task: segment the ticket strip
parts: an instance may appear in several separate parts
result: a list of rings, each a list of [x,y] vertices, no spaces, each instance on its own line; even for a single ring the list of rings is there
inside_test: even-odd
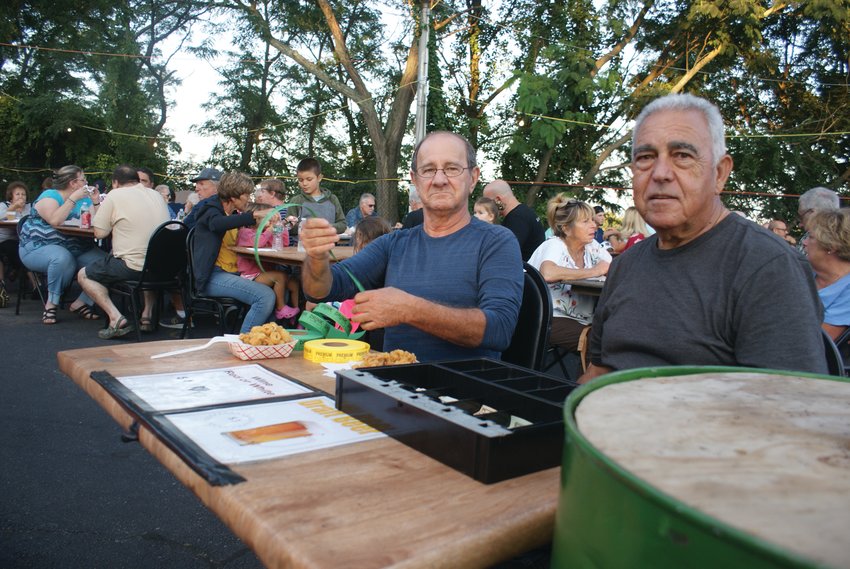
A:
[[[298,340],[294,350],[303,350],[306,343],[312,341],[325,339],[346,340],[354,341],[359,339],[364,335],[364,331],[351,333],[351,321],[336,308],[327,303],[320,303],[311,311],[304,311],[299,318],[299,322],[305,330],[288,330],[292,336]],[[363,342],[358,342],[367,346],[368,352],[368,345]],[[334,360],[322,360],[330,362]]]

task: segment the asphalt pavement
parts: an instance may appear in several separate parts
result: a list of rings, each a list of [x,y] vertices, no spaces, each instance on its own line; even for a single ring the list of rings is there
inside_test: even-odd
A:
[[[19,316],[15,316],[15,290],[9,307],[0,309],[0,468],[0,568],[142,568],[163,567],[194,568],[262,568],[254,553],[191,493],[137,443],[122,443],[117,423],[57,368],[57,351],[134,341],[134,334],[118,340],[101,340],[96,336],[104,321],[86,321],[66,310],[59,310],[57,325],[48,326],[41,324],[41,301],[25,299]],[[213,322],[199,324],[192,337],[212,337],[218,333]],[[144,336],[144,341],[169,339],[180,332],[164,328]]]

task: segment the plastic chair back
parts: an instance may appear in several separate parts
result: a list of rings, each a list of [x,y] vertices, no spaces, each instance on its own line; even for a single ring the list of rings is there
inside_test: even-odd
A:
[[[502,360],[517,365],[536,370],[541,370],[550,334],[553,306],[550,292],[546,283],[539,271],[527,263],[524,263],[524,283],[522,303],[520,308],[519,317],[510,345],[502,354]]]

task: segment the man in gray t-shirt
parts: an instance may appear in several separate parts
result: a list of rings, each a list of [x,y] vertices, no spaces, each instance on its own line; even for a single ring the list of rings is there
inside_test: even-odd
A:
[[[615,259],[594,316],[591,335],[591,365],[579,381],[585,382],[610,371],[648,366],[685,365],[723,365],[770,368],[827,373],[820,328],[822,309],[810,271],[801,257],[769,232],[742,218],[730,214],[719,199],[734,162],[726,152],[722,119],[716,106],[693,95],[669,95],[653,101],[639,114],[633,133],[632,164],[635,207],[657,233]]]

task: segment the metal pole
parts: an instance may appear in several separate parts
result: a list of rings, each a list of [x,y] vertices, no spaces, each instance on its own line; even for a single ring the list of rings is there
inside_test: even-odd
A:
[[[430,0],[423,0],[420,27],[419,54],[418,80],[417,89],[417,105],[415,125],[415,139],[417,143],[425,137],[426,133],[427,109],[428,87],[428,48],[430,25]]]

